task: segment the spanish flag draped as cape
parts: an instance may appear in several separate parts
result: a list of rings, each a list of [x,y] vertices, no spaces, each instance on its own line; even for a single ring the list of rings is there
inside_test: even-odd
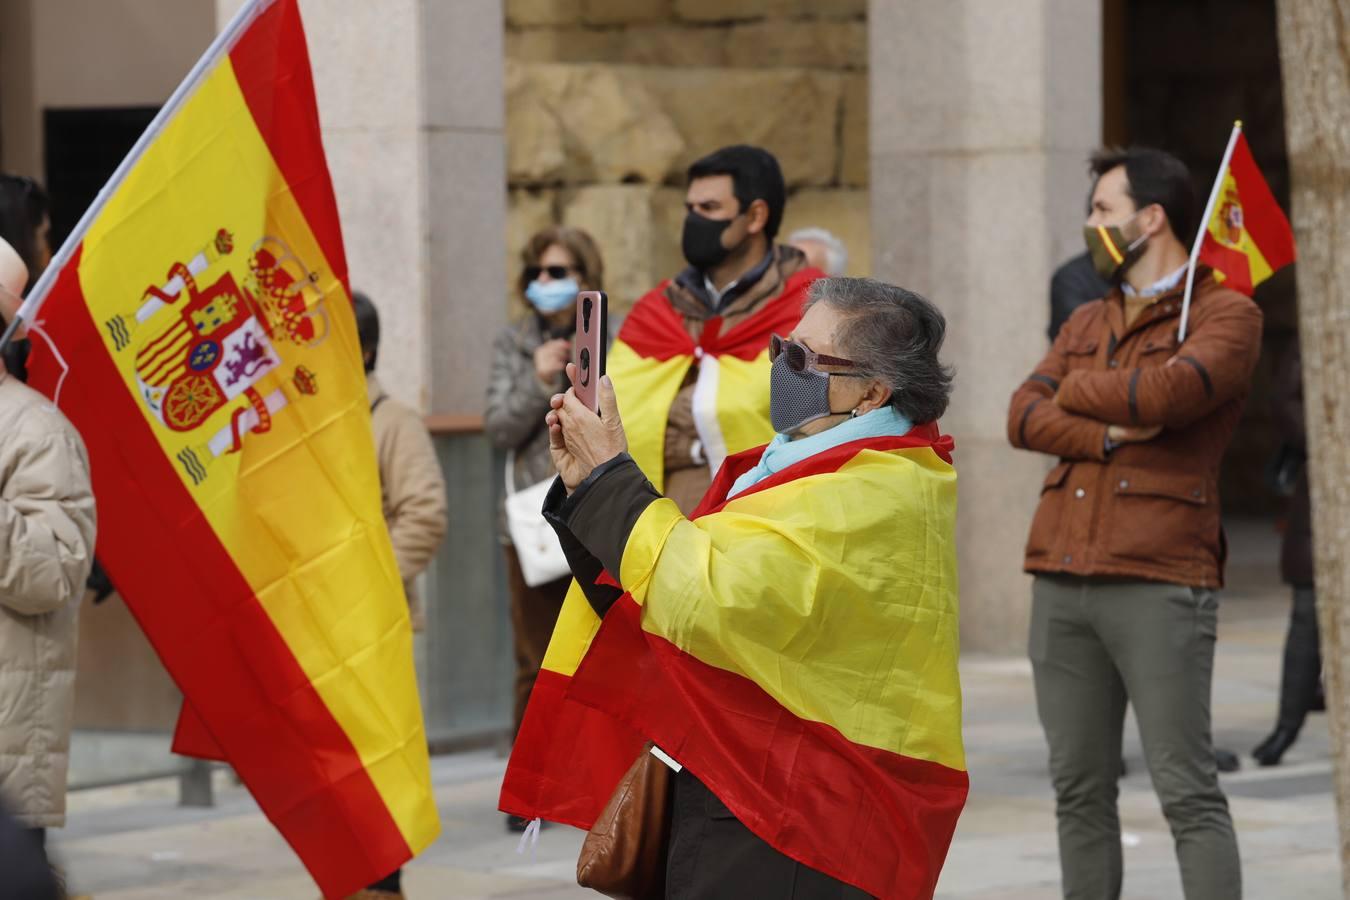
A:
[[[667,498],[652,503],[639,518],[625,548],[618,580],[627,591],[603,618],[564,615],[557,626],[509,765],[500,800],[504,811],[590,827],[646,739],[652,740],[708,786],[748,828],[775,848],[802,863],[881,897],[920,898],[932,896],[968,787],[961,736],[956,558],[954,543],[956,488],[950,441],[929,424],[898,438],[863,439],[815,455],[726,500],[733,481],[759,461],[760,448],[730,458],[690,521]]]
[[[694,398],[694,418],[711,470],[716,472],[726,456],[765,443],[775,434],[769,420],[769,338],[774,332],[786,336],[800,319],[808,287],[823,273],[807,267],[787,278],[780,295],[724,333],[722,317],[707,318],[697,341],[688,334],[683,317],[666,297],[669,280],[640,299],[629,313],[607,357],[607,373],[611,378],[629,442],[630,454],[659,491],[664,490],[664,444],[669,411],[693,364],[699,366]]]
[[[199,78],[162,123],[53,266],[54,284],[35,309],[31,383],[52,397],[80,431],[89,449],[99,516],[98,556],[185,697],[206,737],[230,763],[328,896],[345,896],[388,874],[433,840],[439,829],[415,677],[407,607],[382,513],[380,487],[339,219],[322,146],[305,38],[295,0],[259,0],[241,11],[237,36],[203,61]]]

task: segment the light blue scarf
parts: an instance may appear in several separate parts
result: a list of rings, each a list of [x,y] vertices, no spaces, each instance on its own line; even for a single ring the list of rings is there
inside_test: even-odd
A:
[[[887,405],[855,418],[848,419],[817,434],[792,441],[787,435],[779,434],[769,443],[756,466],[737,478],[728,494],[728,500],[768,477],[800,461],[848,442],[871,437],[902,436],[912,430],[912,424],[892,406]]]

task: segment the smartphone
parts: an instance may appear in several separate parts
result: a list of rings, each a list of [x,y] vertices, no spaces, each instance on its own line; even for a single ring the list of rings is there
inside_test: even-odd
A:
[[[577,397],[594,412],[599,412],[599,380],[605,373],[607,343],[607,295],[601,291],[583,291],[578,294],[573,352],[577,375],[573,386]]]

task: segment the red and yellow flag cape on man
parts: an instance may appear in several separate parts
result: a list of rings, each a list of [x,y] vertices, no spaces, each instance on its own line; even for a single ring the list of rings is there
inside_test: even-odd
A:
[[[1279,269],[1295,261],[1295,246],[1292,231],[1286,216],[1277,203],[1253,158],[1240,125],[1235,126],[1234,143],[1226,166],[1219,171],[1217,192],[1209,219],[1205,224],[1198,260],[1212,267],[1217,278],[1230,287],[1251,297],[1255,288]]]
[[[83,435],[90,451],[100,520],[98,555],[204,727],[328,896],[347,895],[389,873],[431,842],[439,830],[413,665],[409,618],[382,513],[377,468],[338,215],[323,152],[305,39],[295,0],[253,3],[238,22],[247,26],[202,73],[112,191],[60,268],[36,320],[32,383],[52,395]]]
[[[823,273],[807,267],[787,278],[780,295],[724,333],[721,317],[708,318],[697,341],[688,334],[683,318],[666,297],[667,280],[636,302],[607,356],[607,366],[628,436],[631,455],[659,491],[664,489],[664,443],[669,410],[692,365],[699,366],[694,398],[694,419],[711,469],[716,473],[724,457],[767,442],[775,435],[769,420],[769,339],[774,332],[786,336],[800,319],[808,288]]]
[[[619,581],[629,589],[600,622],[560,619],[512,756],[500,799],[503,810],[590,827],[646,738],[652,740],[702,780],[746,826],[780,852],[882,898],[931,898],[968,788],[960,726],[954,472],[950,462],[951,441],[930,424],[901,437],[854,441],[787,468],[727,501],[733,480],[759,461],[760,448],[729,458],[691,522],[668,499],[655,502],[640,516],[624,551]]]

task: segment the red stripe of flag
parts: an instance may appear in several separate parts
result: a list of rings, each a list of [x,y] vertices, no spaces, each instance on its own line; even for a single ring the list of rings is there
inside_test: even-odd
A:
[[[795,717],[750,679],[706,664],[640,627],[641,607],[626,594],[607,612],[599,633],[567,691],[571,699],[607,712],[652,740],[707,785],[744,825],[779,851],[812,868],[883,898],[928,898],[932,895],[969,788],[967,772],[851,742],[833,727]]]
[[[531,692],[529,705],[513,747],[498,803],[503,812],[529,818],[537,816],[587,830],[600,815],[621,778],[646,743],[638,733],[609,716],[566,697],[571,678],[549,669],[541,669]]]
[[[693,356],[697,345],[716,355],[726,355],[748,361],[754,359],[766,349],[769,334],[776,333],[786,336],[800,319],[807,289],[824,274],[817,269],[804,269],[789,277],[780,295],[725,333],[721,333],[721,320],[718,316],[708,319],[698,343],[687,333],[684,317],[672,307],[664,293],[670,282],[663,282],[637,302],[626,319],[618,337],[642,357],[665,361],[677,356]]]
[[[1241,134],[1230,161],[1230,169],[1235,179],[1243,209],[1243,223],[1273,272],[1295,261],[1296,255],[1293,234],[1287,218],[1273,196],[1265,179],[1251,154],[1245,135]]]
[[[1220,244],[1210,233],[1206,232],[1200,257],[1201,261],[1223,275],[1225,286],[1243,293],[1250,297],[1254,289],[1250,261],[1247,255],[1236,249]]]

